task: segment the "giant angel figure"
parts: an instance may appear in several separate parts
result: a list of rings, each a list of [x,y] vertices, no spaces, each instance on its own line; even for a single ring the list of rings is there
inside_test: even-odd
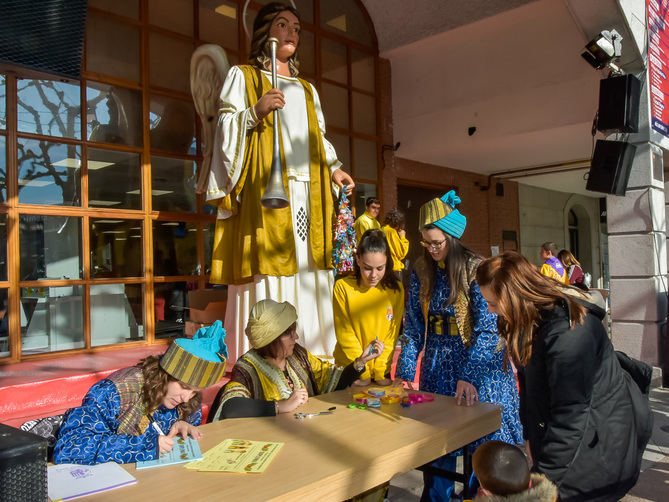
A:
[[[343,169],[334,149],[325,138],[325,124],[318,94],[313,85],[298,77],[298,62],[296,52],[300,37],[300,18],[296,8],[275,1],[262,7],[254,21],[249,64],[230,67],[220,92],[220,98],[212,103],[212,90],[216,88],[225,57],[221,52],[210,54],[212,46],[202,46],[194,53],[191,64],[191,85],[196,105],[204,126],[205,164],[198,185],[199,190],[206,191],[206,200],[218,206],[210,282],[228,285],[228,301],[225,323],[232,359],[249,349],[244,331],[251,307],[264,298],[293,303],[298,308],[303,345],[313,354],[330,355],[335,345],[332,299],[334,281],[332,255],[333,190],[346,185],[349,194],[355,183]],[[261,207],[261,198],[269,177],[272,155],[273,110],[278,109],[284,184],[290,203],[286,208],[272,209]],[[278,89],[271,86],[271,63],[267,41],[271,37],[278,39],[276,54]]]

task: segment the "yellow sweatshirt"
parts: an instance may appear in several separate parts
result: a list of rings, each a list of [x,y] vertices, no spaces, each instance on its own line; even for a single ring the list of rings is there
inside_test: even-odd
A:
[[[404,269],[404,265],[403,261],[409,250],[409,242],[405,237],[401,237],[397,231],[392,227],[388,225],[385,225],[381,228],[386,236],[389,245],[390,251],[393,261],[393,271],[400,271]]]
[[[360,240],[362,236],[367,230],[374,229],[379,229],[381,226],[377,219],[372,216],[367,210],[362,215],[355,220],[354,224],[354,228],[356,235],[356,244],[359,244]]]
[[[353,360],[361,355],[363,351],[377,336],[385,344],[385,350],[379,357],[367,363],[367,367],[359,378],[364,379],[372,377],[376,380],[383,379],[390,371],[395,344],[398,336],[404,310],[404,293],[401,283],[398,290],[387,289],[380,286],[372,288],[357,284],[356,276],[349,276],[336,281],[334,288],[334,319],[337,342],[334,351],[335,364],[344,366],[350,364]]]

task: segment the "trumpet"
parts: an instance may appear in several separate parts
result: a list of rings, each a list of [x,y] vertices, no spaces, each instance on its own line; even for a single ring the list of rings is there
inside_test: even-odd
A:
[[[290,204],[284,187],[283,178],[283,172],[280,155],[279,130],[279,117],[278,108],[273,111],[273,152],[270,175],[261,200],[262,206],[267,208],[276,209],[285,208]],[[273,37],[268,39],[271,60],[272,82],[272,87],[277,89],[276,48],[279,40]]]

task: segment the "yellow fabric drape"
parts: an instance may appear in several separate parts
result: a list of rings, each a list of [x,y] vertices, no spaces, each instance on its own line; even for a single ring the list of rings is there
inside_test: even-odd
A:
[[[269,114],[260,124],[246,132],[246,140],[243,171],[232,193],[218,202],[219,207],[232,211],[234,215],[230,218],[217,220],[215,232],[210,282],[221,284],[241,284],[253,281],[253,275],[288,276],[297,274],[296,255],[290,207],[279,209],[265,209],[260,203],[270,172],[272,157],[272,142],[273,114]],[[305,90],[309,136],[310,168],[310,251],[318,269],[332,269],[332,236],[333,200],[329,169],[326,164],[321,132],[318,124],[312,88],[306,81],[299,79]],[[244,73],[249,106],[254,106],[260,97],[272,88],[269,81],[263,77],[259,69],[243,64],[240,68]],[[288,181],[284,170],[284,186],[288,194]],[[282,147],[281,156],[283,166],[285,162]]]
[[[384,225],[381,229],[384,231],[389,245],[390,251],[393,261],[393,271],[400,271],[404,270],[404,265],[403,261],[407,255],[409,250],[409,242],[405,237],[401,237],[397,231],[389,225]]]

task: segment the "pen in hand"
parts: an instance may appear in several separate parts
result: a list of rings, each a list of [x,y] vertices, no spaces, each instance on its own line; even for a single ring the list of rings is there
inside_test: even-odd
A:
[[[149,421],[154,429],[159,435],[163,436],[165,435],[158,424],[151,415],[147,415]]]

